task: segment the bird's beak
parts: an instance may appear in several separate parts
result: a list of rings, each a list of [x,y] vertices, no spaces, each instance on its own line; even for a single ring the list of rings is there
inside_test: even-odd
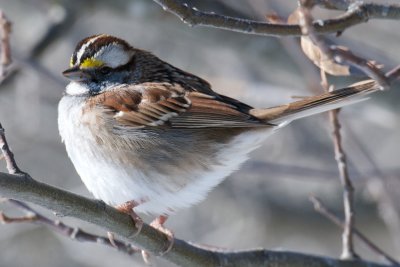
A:
[[[90,77],[89,73],[86,72],[78,67],[72,67],[62,72],[63,75],[67,78],[73,81],[81,81],[88,80]]]

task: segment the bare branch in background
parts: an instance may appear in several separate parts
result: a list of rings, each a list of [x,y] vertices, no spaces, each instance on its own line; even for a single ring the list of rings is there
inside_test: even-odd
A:
[[[6,215],[1,211],[0,212],[0,222],[4,224],[16,223],[27,222],[34,222],[38,219],[34,216],[36,215],[28,215],[21,217],[9,217]]]
[[[399,79],[400,75],[400,65],[386,73],[386,77],[390,82],[391,83],[398,79]]]
[[[1,65],[3,66],[7,66],[12,63],[11,56],[11,52],[10,45],[9,36],[11,32],[11,22],[10,22],[2,11],[0,11],[0,19],[1,39],[1,47],[2,45],[1,54]]]
[[[4,158],[6,162],[7,170],[8,170],[10,174],[20,174],[22,173],[20,169],[19,169],[17,165],[13,154],[9,146],[5,137],[5,131],[0,122],[0,148],[2,152]]]
[[[335,224],[343,229],[346,227],[346,223],[344,222],[331,211],[323,205],[323,203],[317,198],[311,195],[310,200],[313,204],[316,211],[321,214],[327,218]],[[394,265],[399,266],[400,266],[400,263],[383,251],[376,245],[365,236],[365,235],[355,228],[353,228],[353,232],[356,237],[357,237],[374,252],[379,255],[383,257],[386,260]]]
[[[177,0],[152,0],[160,5],[163,9],[168,11],[179,17],[182,21],[191,26],[204,26],[233,31],[247,34],[251,34],[267,36],[298,36],[302,35],[301,29],[299,25],[295,25],[281,24],[262,22],[246,19],[231,17],[213,13],[200,11]],[[318,21],[313,23],[316,33],[331,33],[340,32],[352,26],[366,22],[371,19],[400,19],[400,5],[370,4],[355,4],[349,7],[349,3],[345,3],[341,1],[336,0],[334,5],[328,5],[326,0],[320,0],[315,2],[325,7],[330,6],[340,10],[349,9],[346,13],[336,18]]]
[[[323,36],[317,35],[313,23],[313,18],[311,14],[311,10],[315,3],[311,0],[300,0],[300,6],[295,14],[296,15],[303,34],[310,39],[307,47],[311,48],[312,52],[318,52],[317,57],[313,58],[314,53],[306,53],[321,69],[321,84],[325,91],[332,91],[334,87],[330,87],[326,75],[326,71],[343,70],[339,70],[339,65],[335,66],[333,61],[340,63],[349,63],[355,66],[373,78],[383,87],[387,87],[391,81],[375,65],[372,61],[365,60],[356,56],[349,51],[344,49],[339,49],[328,45],[326,40]],[[343,194],[345,221],[343,225],[342,246],[342,250],[341,259],[351,259],[358,258],[358,255],[355,253],[353,239],[353,231],[355,223],[354,194],[354,188],[349,175],[346,159],[346,155],[342,146],[340,129],[341,127],[338,117],[339,110],[333,110],[329,112],[331,125],[333,130],[332,135],[336,159],[339,171],[341,183],[343,187]],[[325,66],[329,68],[328,70],[324,68]]]
[[[310,1],[310,6],[317,4],[343,10],[346,6],[347,13],[335,19],[313,21],[311,15],[307,16],[310,20],[296,25],[273,22],[259,22],[246,19],[236,18],[225,16],[219,14],[203,12],[191,7],[176,0],[153,0],[166,10],[171,12],[180,18],[186,23],[192,26],[209,26],[248,34],[267,35],[277,35],[281,36],[288,35],[298,36],[303,35],[308,35],[321,49],[324,55],[340,64],[345,64],[353,66],[359,69],[367,75],[378,82],[383,88],[387,88],[391,82],[385,77],[383,72],[371,61],[363,59],[348,51],[336,46],[328,46],[323,39],[318,33],[325,33],[342,31],[349,27],[359,23],[365,22],[372,18],[400,19],[400,5],[356,4],[351,5],[341,0],[335,1],[318,0]],[[304,23],[309,24],[309,29],[312,29],[313,33],[309,33],[305,31]],[[305,10],[300,13],[304,14]]]
[[[13,200],[9,200],[7,201],[22,210],[26,211],[28,215],[21,217],[11,218],[1,213],[0,221],[4,223],[12,223],[29,222],[44,226],[52,230],[57,233],[77,241],[84,242],[92,242],[101,244],[105,245],[109,247],[115,248],[119,251],[129,255],[133,255],[133,254],[141,251],[129,244],[123,242],[119,240],[113,240],[113,243],[106,237],[96,235],[88,233],[78,228],[69,226],[60,221],[56,220],[56,221],[50,219],[41,214],[27,205],[21,202]]]
[[[359,69],[363,72],[368,76],[377,81],[379,85],[383,88],[387,88],[389,86],[390,82],[386,77],[384,73],[372,61],[361,58],[355,55],[348,50],[336,46],[332,46],[328,44],[327,40],[322,36],[317,34],[316,28],[314,27],[312,14],[311,16],[312,1],[301,0],[301,5],[298,10],[298,14],[299,24],[301,28],[303,34],[310,38],[310,39],[319,50],[321,55],[319,61],[323,62],[329,61],[327,62],[333,61],[339,64],[351,65]]]
[[[364,59],[359,57],[347,50],[340,49],[340,48],[335,46],[331,46],[329,50],[332,51],[331,55],[335,61],[340,63],[345,64],[351,65],[361,70],[368,76],[378,82],[378,83],[383,89],[387,89],[390,85],[390,81],[386,78],[384,74],[376,64],[369,60]]]
[[[338,118],[338,114],[340,110],[333,110],[329,112],[330,121],[332,129],[332,135],[334,147],[335,157],[338,167],[340,178],[341,183],[343,187],[343,196],[345,219],[345,226],[343,230],[342,239],[342,253],[341,258],[345,259],[349,259],[358,258],[358,255],[354,252],[353,235],[353,230],[355,223],[354,196],[354,188],[349,175],[347,164],[346,155],[344,150],[342,146],[341,135],[340,131],[341,125]],[[322,85],[326,91],[330,91],[325,72],[321,70]]]
[[[343,195],[345,218],[345,223],[342,236],[342,250],[341,259],[353,259],[358,257],[354,250],[353,238],[354,218],[354,188],[348,173],[346,158],[346,156],[343,148],[341,142],[340,124],[338,118],[338,110],[333,110],[329,112],[333,132],[332,135],[335,154],[340,176],[340,180],[343,187]],[[332,50],[327,46],[323,37],[316,34],[314,27],[313,29],[311,10],[313,6],[313,1],[301,0],[298,10],[299,22],[303,34],[308,36],[313,43],[322,51],[322,57],[329,59],[333,59],[334,57]],[[333,87],[330,89],[324,69],[321,69],[321,84],[325,91],[332,91]],[[321,59],[323,62],[324,58]]]
[[[11,22],[8,20],[3,11],[0,10],[0,39],[1,37],[0,45],[1,49],[0,58],[0,83],[8,76],[9,72],[8,68],[11,63],[12,63],[11,54],[11,50],[10,45],[9,36],[11,32]]]

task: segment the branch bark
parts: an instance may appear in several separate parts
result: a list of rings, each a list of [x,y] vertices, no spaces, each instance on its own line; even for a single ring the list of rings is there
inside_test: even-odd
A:
[[[58,220],[52,220],[33,209],[24,203],[14,200],[6,200],[11,204],[28,213],[27,215],[20,217],[7,217],[4,213],[0,211],[0,222],[5,224],[14,223],[20,223],[27,222],[45,226],[46,227],[59,234],[74,240],[82,242],[91,242],[95,243],[102,244],[115,249],[128,255],[132,255],[135,253],[140,253],[141,251],[129,244],[119,240],[115,240],[111,241],[109,238],[102,236],[92,234],[84,231],[76,227],[69,226]]]
[[[0,172],[0,194],[4,197],[32,203],[52,210],[59,214],[76,218],[96,225],[116,234],[126,241],[134,243],[146,250],[156,254],[163,250],[168,244],[167,236],[148,225],[144,224],[140,234],[132,238],[137,230],[130,217],[99,201],[89,199],[51,186],[20,175],[9,174]],[[295,266],[346,267],[350,266],[357,267],[383,267],[387,265],[358,260],[354,261],[346,261],[291,252],[285,252],[269,251],[262,249],[243,251],[220,251],[206,250],[182,240],[175,239],[174,246],[170,252],[162,257],[180,266],[225,266],[234,267],[239,266],[243,267],[262,266]]]
[[[240,18],[231,17],[213,13],[200,11],[176,0],[153,0],[165,10],[170,12],[179,18],[184,22],[190,26],[201,26],[210,27],[238,32],[266,36],[298,36],[302,35],[301,29],[299,25],[294,25],[274,23],[263,22]],[[366,22],[371,19],[400,19],[400,5],[394,4],[390,5],[378,4],[362,4],[352,6],[346,13],[336,18],[312,22],[317,33],[331,33],[340,32],[350,27]],[[322,3],[327,1],[316,1]],[[339,4],[335,7],[339,8]],[[343,9],[343,4],[340,8]]]
[[[335,61],[340,64],[343,61],[353,64],[378,82],[382,88],[388,87],[391,81],[390,75],[396,75],[397,68],[386,75],[375,66],[373,62],[365,60],[354,55],[350,52],[346,50],[332,48],[332,46],[329,46],[323,36],[316,34],[313,24],[313,18],[311,14],[311,10],[315,4],[315,0],[299,0],[300,5],[297,11],[298,18],[298,22],[301,27],[303,34],[307,36],[320,52],[322,55],[320,62],[329,61],[327,62]],[[354,195],[354,188],[348,172],[346,156],[341,140],[341,125],[339,121],[338,114],[340,109],[329,111],[329,115],[332,128],[332,137],[334,146],[335,156],[337,163],[340,176],[340,180],[343,187],[343,196],[345,219],[343,226],[342,243],[342,250],[341,259],[354,259],[359,257],[355,252],[353,240],[353,233],[355,222]],[[332,91],[334,88],[329,86],[326,74],[326,69],[320,68],[321,78],[321,84],[325,91]],[[339,51],[343,53],[338,54]],[[340,0],[339,2],[343,4]]]
[[[342,139],[340,131],[341,126],[338,117],[339,109],[329,111],[329,117],[332,129],[332,136],[335,153],[335,158],[338,166],[341,183],[343,187],[343,198],[345,218],[345,223],[343,228],[342,241],[342,252],[341,259],[354,259],[359,257],[355,252],[353,241],[353,231],[355,218],[354,213],[354,196],[353,198],[354,189],[348,171],[347,166],[346,155],[342,146]],[[312,22],[311,10],[313,6],[313,1],[309,0],[301,0],[299,10],[298,8],[299,21],[303,34],[307,35],[315,45],[321,49],[323,57],[332,59],[334,56],[332,51],[326,44],[324,38],[316,34]],[[325,70],[321,69],[321,84],[325,91],[332,91],[333,87],[330,88],[326,75]],[[383,73],[382,76],[386,79]]]
[[[0,56],[0,84],[4,81],[9,74],[10,73],[9,66],[12,62],[11,55],[10,41],[11,23],[7,18],[4,13],[4,12],[0,10],[0,49],[1,47]]]
[[[18,167],[15,160],[14,156],[11,150],[5,137],[5,131],[0,122],[0,149],[2,153],[5,160],[7,169],[8,169],[9,173],[14,174],[21,174],[22,172]]]

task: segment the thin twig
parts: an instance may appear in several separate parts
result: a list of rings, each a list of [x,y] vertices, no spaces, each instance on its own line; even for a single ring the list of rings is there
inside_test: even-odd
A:
[[[0,83],[8,76],[9,72],[10,71],[6,68],[12,63],[11,54],[10,43],[9,38],[11,31],[11,22],[8,20],[3,11],[0,10],[0,45],[1,49],[0,56]]]
[[[34,215],[28,215],[21,217],[9,217],[6,215],[1,211],[0,212],[0,222],[4,224],[16,223],[27,222],[36,222],[37,220],[36,216]]]
[[[2,152],[4,158],[6,162],[7,170],[8,170],[10,174],[22,174],[22,172],[17,165],[13,154],[9,147],[9,146],[5,137],[5,131],[0,122],[0,148]]]
[[[302,35],[300,25],[279,24],[263,22],[226,16],[209,12],[203,12],[184,4],[177,0],[152,0],[160,5],[163,9],[172,13],[178,17],[185,23],[191,26],[204,26],[244,33],[247,34],[253,34],[267,36],[298,36]],[[336,18],[318,21],[313,23],[316,33],[331,33],[340,32],[352,26],[366,22],[371,19],[400,19],[400,5],[393,4],[391,5],[362,3],[364,4],[355,5],[344,14]],[[339,4],[335,6],[339,9]]]
[[[354,250],[353,237],[353,230],[355,222],[354,199],[354,189],[349,175],[347,166],[346,155],[342,146],[341,135],[340,130],[341,126],[338,117],[339,109],[328,112],[332,129],[332,136],[334,147],[335,154],[335,158],[337,162],[340,178],[341,183],[343,187],[343,197],[344,205],[345,221],[345,225],[344,230],[342,236],[342,250],[341,259],[352,259],[358,257]],[[322,85],[326,91],[331,91],[328,84],[325,72],[321,71]]]
[[[353,259],[358,257],[354,250],[353,237],[352,230],[354,226],[354,188],[348,173],[346,158],[346,155],[342,146],[340,129],[341,127],[338,117],[339,110],[333,110],[329,112],[330,121],[333,129],[332,135],[335,154],[335,158],[337,162],[341,183],[343,187],[343,195],[345,219],[345,225],[342,236],[342,250],[341,259]],[[334,58],[333,51],[327,45],[323,37],[316,34],[312,22],[313,19],[311,14],[311,10],[314,4],[311,0],[300,0],[300,7],[298,8],[299,22],[303,34],[308,36],[313,42],[316,45],[321,49],[322,56],[330,59]],[[327,79],[325,71],[321,68],[321,84],[325,91],[331,91]]]
[[[400,65],[395,68],[391,70],[385,74],[386,77],[391,83],[400,78]]]
[[[311,13],[312,4],[312,0],[301,0],[300,2],[301,4],[298,10],[299,18],[299,24],[301,28],[303,34],[308,36],[314,44],[318,46],[322,53],[323,59],[321,60],[332,60],[339,64],[344,64],[353,66],[357,68],[376,81],[383,89],[388,89],[390,82],[385,75],[376,64],[370,61],[357,56],[351,52],[347,50],[341,49],[340,47],[329,45],[325,37],[317,34],[317,30],[313,23],[313,19]]]
[[[311,9],[313,5],[312,1],[302,0],[299,10],[299,16],[303,34],[307,35],[312,41],[316,45],[320,48],[323,57],[341,64],[349,64],[354,66],[365,72],[369,76],[376,80],[381,86],[386,87],[399,76],[399,68],[394,69],[385,75],[376,65],[369,61],[356,56],[349,51],[341,49],[328,45],[324,37],[316,34],[312,22]],[[340,125],[338,117],[339,110],[334,110],[330,112],[330,119],[333,130],[333,141],[335,149],[335,156],[338,166],[342,185],[344,189],[344,199],[345,221],[343,225],[343,234],[342,239],[343,243],[341,256],[343,259],[358,257],[354,251],[353,239],[354,217],[354,198],[353,200],[354,189],[348,173],[346,161],[346,156],[341,143]],[[329,86],[325,72],[321,68],[321,83],[325,90],[329,91]]]
[[[335,46],[330,46],[331,56],[337,63],[350,65],[357,68],[376,81],[383,89],[388,89],[390,82],[385,75],[376,64],[370,61],[355,55],[349,51],[341,49]]]
[[[312,23],[313,19],[311,14],[311,10],[314,4],[312,0],[300,0],[300,6],[298,10],[299,22],[303,34],[308,36],[315,45],[321,50],[322,56],[322,60],[333,60],[339,63],[351,64],[355,66],[377,81],[383,87],[389,86],[389,80],[382,71],[371,62],[358,57],[348,51],[334,47],[328,45],[324,37],[317,35]],[[342,251],[341,258],[346,259],[353,259],[358,257],[354,250],[353,237],[353,230],[355,222],[354,197],[354,189],[348,171],[346,159],[346,155],[342,146],[340,129],[341,127],[338,117],[339,110],[333,110],[329,112],[331,125],[333,130],[332,135],[336,159],[340,176],[340,180],[343,187],[343,194],[345,221],[342,238]],[[326,91],[330,91],[325,71],[321,68],[321,84]]]
[[[346,227],[346,223],[344,222],[324,205],[319,199],[314,196],[310,196],[310,200],[313,204],[316,211],[321,214],[327,218],[335,224],[343,229]],[[361,232],[355,228],[353,228],[353,232],[356,237],[358,238],[374,252],[379,255],[383,257],[386,260],[394,265],[399,266],[400,266],[400,263],[393,258],[381,249],[370,240]]]
[[[69,226],[58,220],[55,221],[48,218],[38,212],[27,205],[21,202],[13,200],[8,200],[8,202],[21,209],[27,212],[28,216],[13,218],[8,217],[3,214],[0,220],[4,223],[29,222],[45,226],[57,233],[77,241],[84,242],[92,242],[102,244],[111,247],[116,248],[117,250],[130,255],[142,251],[129,244],[115,239],[111,241],[106,237],[95,235],[84,231],[78,228]]]

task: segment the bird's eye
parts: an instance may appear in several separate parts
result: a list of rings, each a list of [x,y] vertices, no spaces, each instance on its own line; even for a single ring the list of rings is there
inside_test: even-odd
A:
[[[103,74],[107,74],[111,72],[112,68],[105,66],[100,68],[100,72]]]

